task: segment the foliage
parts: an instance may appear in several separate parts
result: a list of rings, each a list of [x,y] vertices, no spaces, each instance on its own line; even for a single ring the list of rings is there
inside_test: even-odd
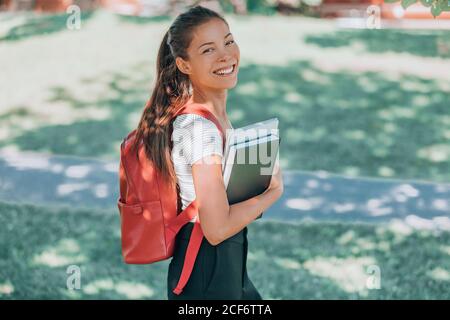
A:
[[[440,15],[441,13],[446,11],[450,11],[450,1],[448,0],[400,0],[401,4],[404,9],[406,9],[410,6],[419,2],[426,7],[429,7],[430,9],[431,14],[435,17]],[[386,3],[392,3],[399,2],[399,0],[385,0]]]

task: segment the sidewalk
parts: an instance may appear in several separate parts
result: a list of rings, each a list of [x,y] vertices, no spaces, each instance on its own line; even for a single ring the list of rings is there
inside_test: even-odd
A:
[[[352,178],[321,172],[284,171],[285,191],[282,198],[263,214],[263,220],[278,220],[291,222],[309,220],[381,223],[401,220],[410,225],[421,228],[450,230],[450,184],[385,179],[359,178]],[[87,208],[116,209],[118,195],[118,163],[66,156],[57,156],[34,153],[21,153],[0,151],[0,200],[10,202],[32,203],[42,205],[61,205],[70,207]]]

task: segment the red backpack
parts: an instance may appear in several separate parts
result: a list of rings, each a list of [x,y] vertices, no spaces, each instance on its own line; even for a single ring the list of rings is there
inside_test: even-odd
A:
[[[170,187],[162,180],[158,171],[146,157],[143,142],[139,146],[139,163],[137,160],[135,152],[131,152],[131,146],[135,137],[136,129],[128,134],[121,144],[119,173],[120,189],[120,196],[117,201],[121,222],[121,231],[122,253],[125,263],[130,264],[149,264],[167,259],[173,256],[176,235],[181,228],[198,214],[196,200],[192,201],[186,208],[177,215],[178,209],[178,191],[176,187]],[[177,285],[173,292],[177,295],[181,293],[191,274],[203,237],[203,233],[198,219],[196,219],[189,242],[181,275]],[[181,114],[196,114],[202,116],[215,123],[222,136],[224,148],[225,146],[225,134],[220,124],[212,113],[203,106],[198,104],[186,104],[176,112],[173,118]]]

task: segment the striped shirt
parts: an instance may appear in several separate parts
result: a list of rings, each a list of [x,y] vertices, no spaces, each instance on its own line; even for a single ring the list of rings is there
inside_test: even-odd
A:
[[[201,116],[194,114],[182,114],[177,116],[173,122],[173,131],[172,135],[173,147],[171,154],[178,183],[180,190],[180,196],[183,210],[196,198],[192,174],[192,164],[204,157],[214,154],[223,157],[223,144],[221,135],[219,130],[213,122]],[[190,222],[194,222],[197,218],[193,218]]]

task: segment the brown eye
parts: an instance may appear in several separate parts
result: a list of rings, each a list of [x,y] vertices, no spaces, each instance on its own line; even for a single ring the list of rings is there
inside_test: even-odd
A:
[[[205,53],[209,52],[209,50],[213,50],[213,48],[208,48],[210,49],[206,49],[206,50],[202,52]],[[226,43],[227,45],[231,43],[235,43],[235,41],[233,40],[231,40]]]

